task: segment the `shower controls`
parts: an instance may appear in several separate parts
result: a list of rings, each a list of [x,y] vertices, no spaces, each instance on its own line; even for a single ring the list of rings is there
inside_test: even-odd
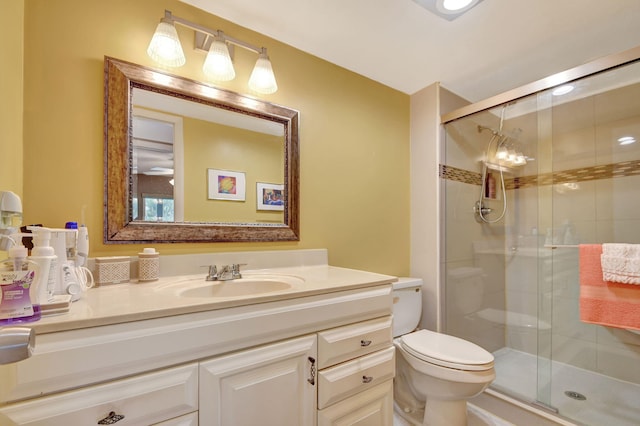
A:
[[[482,223],[483,222],[482,217],[492,212],[494,210],[488,207],[485,207],[481,201],[476,201],[476,202],[473,209],[475,216],[476,221],[480,223]]]

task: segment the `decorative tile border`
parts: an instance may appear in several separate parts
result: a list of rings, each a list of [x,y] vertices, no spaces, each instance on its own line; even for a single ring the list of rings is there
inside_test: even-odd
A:
[[[481,174],[450,166],[440,164],[440,170],[439,174],[441,178],[460,182],[470,184],[477,185],[481,185]]]
[[[525,176],[505,179],[505,189],[514,189],[557,184],[584,182],[588,181],[640,175],[640,160],[632,160],[623,162],[555,172],[538,175]],[[440,178],[475,185],[481,185],[481,175],[482,174],[441,164],[439,174]]]

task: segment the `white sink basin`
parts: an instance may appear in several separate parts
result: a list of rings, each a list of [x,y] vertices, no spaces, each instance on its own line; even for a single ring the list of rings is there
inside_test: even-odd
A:
[[[251,274],[239,279],[224,281],[205,281],[204,276],[198,276],[198,278],[179,279],[161,288],[163,290],[170,290],[175,291],[175,294],[181,297],[200,298],[226,298],[249,297],[257,296],[265,294],[285,291],[289,290],[304,283],[304,279],[294,276],[271,274]]]

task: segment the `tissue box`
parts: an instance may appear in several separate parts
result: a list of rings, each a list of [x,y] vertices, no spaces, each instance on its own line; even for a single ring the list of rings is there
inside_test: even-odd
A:
[[[96,263],[96,268],[95,266],[96,274],[95,279],[96,285],[116,284],[119,283],[129,282],[130,278],[130,258],[127,256],[113,256],[111,257],[98,257],[95,259]]]

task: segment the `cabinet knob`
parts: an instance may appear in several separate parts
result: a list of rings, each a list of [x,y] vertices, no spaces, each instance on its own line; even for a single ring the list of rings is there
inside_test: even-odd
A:
[[[373,342],[370,340],[361,340],[361,342],[360,342],[362,347],[366,347],[370,345]]]
[[[114,411],[110,412],[108,416],[98,422],[99,425],[107,425],[114,424],[123,419],[126,416],[117,414]]]
[[[371,376],[363,376],[362,378],[362,382],[366,384],[366,383],[370,383],[373,379],[373,377]]]

